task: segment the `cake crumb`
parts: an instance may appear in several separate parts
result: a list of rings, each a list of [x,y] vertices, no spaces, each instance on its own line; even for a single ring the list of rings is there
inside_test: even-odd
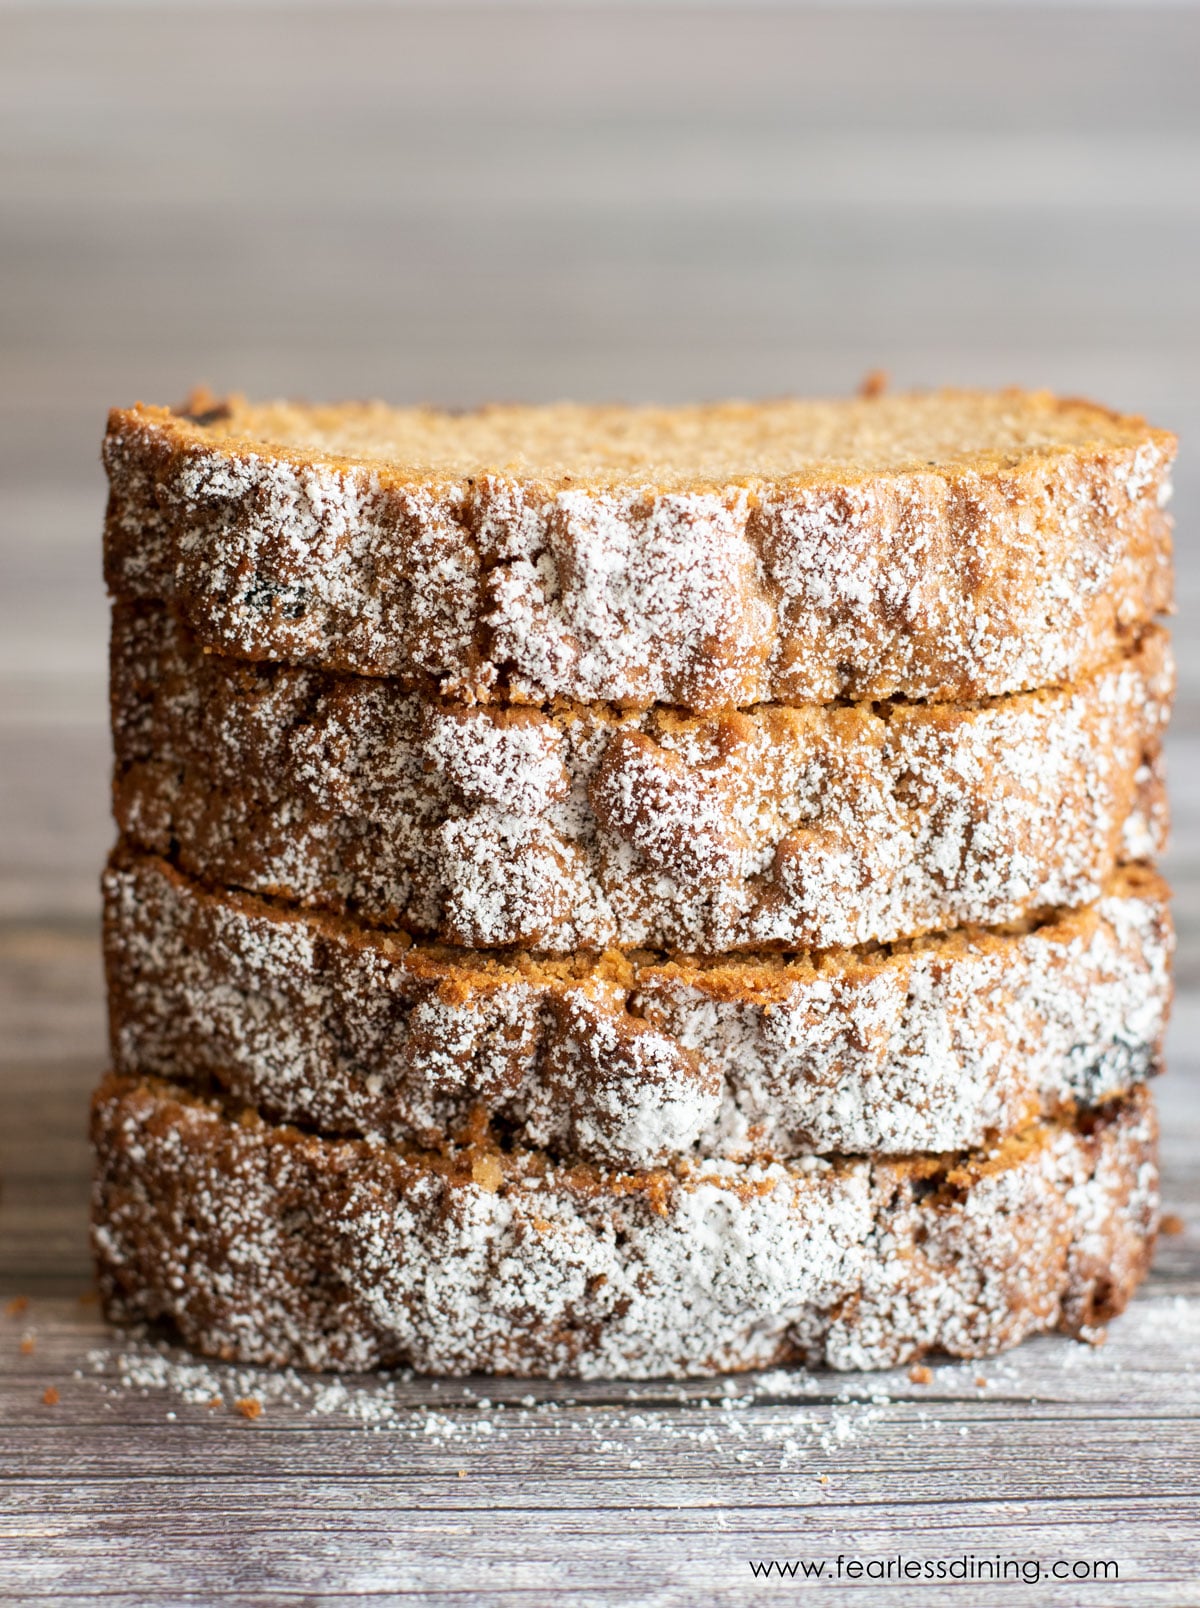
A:
[[[262,1404],[256,1397],[240,1397],[235,1400],[234,1405],[237,1411],[248,1421],[253,1421],[260,1417],[263,1410]]]
[[[913,1384],[929,1384],[933,1377],[932,1370],[925,1364],[915,1364],[909,1369],[908,1378]]]
[[[1184,1219],[1177,1213],[1167,1213],[1162,1216],[1159,1227],[1161,1234],[1165,1237],[1177,1237],[1183,1235],[1187,1229]]]
[[[7,1316],[16,1316],[27,1310],[29,1305],[29,1298],[24,1295],[18,1295],[10,1300],[5,1308]]]
[[[58,1404],[60,1400],[60,1395],[58,1390],[52,1386],[48,1386],[44,1391],[41,1398],[44,1405],[49,1406],[54,1406]]]
[[[977,1376],[974,1382],[976,1387],[980,1389],[986,1389],[989,1385],[988,1379],[982,1376]]]
[[[864,399],[872,399],[880,397],[887,391],[890,377],[887,371],[881,368],[873,368],[864,375],[858,387],[858,395]]]
[[[19,1348],[22,1355],[32,1355],[36,1348],[36,1337],[31,1333],[27,1333],[20,1339]]]

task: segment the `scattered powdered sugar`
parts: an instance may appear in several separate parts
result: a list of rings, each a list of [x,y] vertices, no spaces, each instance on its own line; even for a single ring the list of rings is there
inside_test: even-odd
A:
[[[582,1454],[679,1477],[678,1453],[707,1453],[707,1471],[750,1463],[760,1472],[823,1472],[823,1455],[860,1443],[868,1448],[877,1429],[906,1429],[927,1444],[931,1435],[975,1433],[978,1423],[958,1412],[964,1402],[1032,1402],[1051,1379],[1056,1397],[1085,1400],[1108,1378],[1127,1382],[1149,1336],[1193,1348],[1198,1329],[1194,1303],[1181,1296],[1144,1300],[1127,1313],[1104,1348],[1048,1340],[1012,1354],[967,1363],[934,1360],[931,1367],[889,1370],[857,1378],[791,1368],[696,1383],[651,1382],[609,1387],[598,1397],[565,1395],[563,1386],[524,1386],[501,1380],[430,1380],[404,1371],[346,1378],[208,1362],[157,1339],[126,1334],[88,1353],[73,1377],[118,1408],[132,1398],[161,1404],[170,1422],[241,1415],[237,1402],[259,1403],[262,1423],[296,1426],[312,1422],[399,1438],[414,1454],[460,1452],[469,1472],[499,1449],[526,1454],[561,1440]],[[1190,1373],[1196,1366],[1184,1357],[1179,1366]]]
[[[529,1437],[567,1430],[564,1408],[570,1413],[569,1433],[584,1437],[591,1454],[628,1456],[631,1447],[644,1447],[648,1456],[663,1448],[703,1448],[720,1459],[786,1471],[816,1455],[864,1439],[895,1403],[887,1376],[847,1388],[825,1375],[793,1370],[719,1381],[716,1399],[666,1385],[629,1388],[625,1404],[564,1402],[560,1396],[498,1395],[495,1383],[483,1386],[415,1379],[410,1372],[348,1378],[315,1376],[292,1369],[248,1368],[204,1361],[150,1339],[90,1351],[74,1378],[95,1381],[107,1399],[162,1397],[179,1406],[238,1413],[240,1403],[255,1403],[264,1417],[282,1413],[292,1425],[298,1419],[323,1420],[401,1436],[424,1447],[476,1453]],[[953,1377],[976,1371],[950,1365],[941,1371]],[[891,1388],[904,1390],[902,1374]]]

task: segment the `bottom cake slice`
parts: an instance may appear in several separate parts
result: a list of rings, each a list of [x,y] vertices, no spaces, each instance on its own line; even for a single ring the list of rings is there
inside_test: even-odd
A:
[[[800,1361],[842,1368],[887,1366],[937,1351],[968,1357],[992,1352],[1053,1328],[1091,1339],[1124,1305],[1148,1266],[1158,1215],[1155,1115],[1146,1089],[1067,1122],[1035,1122],[989,1151],[959,1156],[753,1164],[710,1162],[634,1174],[556,1165],[539,1152],[504,1152],[485,1137],[450,1157],[306,1134],[153,1081],[109,1076],[94,1097],[94,1242],[108,1314],[116,1320],[169,1320],[189,1344],[223,1358],[349,1370],[402,1364],[433,1373],[488,1371],[517,1375],[676,1376]]]

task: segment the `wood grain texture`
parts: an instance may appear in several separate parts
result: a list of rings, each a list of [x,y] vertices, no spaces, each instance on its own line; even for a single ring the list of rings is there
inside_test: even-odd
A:
[[[878,1602],[879,1586],[756,1581],[750,1560],[890,1556],[1118,1559],[1119,1583],[1006,1585],[1005,1604],[1192,1604],[1200,1590],[1200,637],[1186,625],[1200,598],[1196,272],[1200,255],[1198,12],[1191,8],[505,7],[228,9],[94,5],[0,10],[0,1091],[0,1602],[116,1605],[228,1603],[749,1604],[776,1599]],[[1022,381],[1107,399],[1179,429],[1180,703],[1171,740],[1180,987],[1162,1099],[1167,1207],[1188,1229],[1162,1242],[1151,1282],[1099,1351],[1043,1340],[995,1362],[934,1368],[932,1378],[787,1376],[768,1385],[602,1386],[374,1380],[337,1399],[309,1383],[189,1365],[166,1372],[154,1343],[106,1334],[87,1293],[85,1098],[104,1057],[95,879],[109,841],[98,442],[108,403],[175,399],[197,380],[250,391],[471,402],[487,396],[660,398],[847,390],[879,364],[899,383]],[[994,1586],[891,1585],[892,1604],[995,1603]],[[251,1422],[233,1404],[257,1393],[265,1410]]]

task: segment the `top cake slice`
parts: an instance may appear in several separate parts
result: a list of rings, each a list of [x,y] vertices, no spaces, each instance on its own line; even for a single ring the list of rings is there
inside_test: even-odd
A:
[[[1008,391],[662,408],[503,405],[464,415],[366,404],[332,407],[197,401],[185,412],[139,406],[111,413],[104,452],[111,488],[106,534],[106,576],[115,595],[170,601],[202,643],[228,654],[400,677],[445,695],[483,701],[577,700],[707,709],[767,702],[889,698],[971,699],[1068,681],[1095,667],[1171,602],[1170,523],[1164,511],[1176,441],[1170,434],[1087,403]]]

